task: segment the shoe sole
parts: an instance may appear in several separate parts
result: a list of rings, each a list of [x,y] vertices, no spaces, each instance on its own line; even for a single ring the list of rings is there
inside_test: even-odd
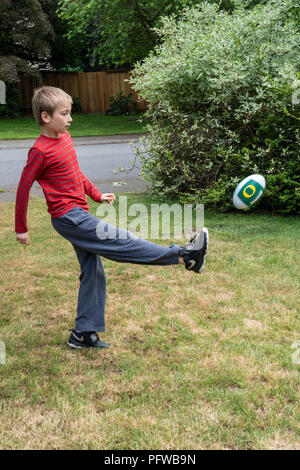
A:
[[[208,250],[209,242],[209,235],[208,230],[205,226],[203,229],[203,231],[206,235],[206,249],[204,257],[203,263],[200,270],[198,271],[199,275],[202,271],[204,267],[206,259],[206,255]]]
[[[110,345],[108,346],[96,346],[98,347],[83,344],[79,344],[77,345],[68,341],[67,344],[70,348],[79,349],[85,348],[96,349],[106,349],[110,347]]]
[[[71,344],[68,340],[67,344],[70,348],[74,348],[79,349],[86,347],[83,345],[78,345],[78,346],[72,343]]]
[[[205,227],[204,226],[201,232],[198,236],[194,245],[193,244],[193,249],[196,250],[200,250],[203,246],[205,241],[205,237],[204,235],[202,240],[202,233],[206,235],[206,249],[205,254],[203,258],[203,262],[201,267],[199,271],[196,271],[192,269],[190,269],[196,273],[200,274],[203,270],[205,264],[207,251],[208,251],[209,241],[209,236],[208,229]],[[198,247],[197,244],[198,242],[199,244],[201,240],[201,246]],[[195,236],[194,240],[196,238]]]
[[[203,247],[204,243],[204,238],[203,234],[205,233],[207,237],[207,241],[208,239],[208,229],[205,227],[203,227],[198,235],[195,234],[192,238],[190,242],[185,246],[189,249],[195,250],[199,250]]]

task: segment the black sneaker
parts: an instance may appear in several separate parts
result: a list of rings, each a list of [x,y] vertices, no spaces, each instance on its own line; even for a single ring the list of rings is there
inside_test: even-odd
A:
[[[190,270],[200,274],[203,269],[205,263],[205,259],[207,251],[209,238],[207,228],[203,227],[203,228],[198,235],[194,234],[189,243],[179,249],[179,256],[183,257],[185,264],[185,269]]]
[[[68,340],[67,344],[69,347],[76,348],[106,348],[110,347],[110,344],[100,341],[98,336],[96,332],[80,332],[80,333],[75,330],[71,330],[72,332]]]

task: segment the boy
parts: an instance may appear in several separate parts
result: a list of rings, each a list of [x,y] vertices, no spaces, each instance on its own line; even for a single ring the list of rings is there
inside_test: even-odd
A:
[[[58,233],[71,242],[76,253],[81,269],[76,322],[67,343],[72,348],[106,348],[111,345],[101,341],[96,333],[105,331],[105,308],[106,286],[105,276],[100,256],[120,262],[163,265],[182,264],[187,269],[199,273],[203,270],[208,243],[208,231],[204,227],[198,236],[194,235],[189,244],[182,247],[174,244],[169,247],[161,246],[145,240],[133,237],[131,233],[114,227],[116,236],[112,238],[99,237],[99,230],[107,231],[109,225],[90,214],[85,193],[98,203],[106,202],[110,204],[114,204],[115,196],[111,193],[101,194],[97,189],[80,170],[71,137],[68,131],[72,121],[71,112],[72,98],[59,88],[44,86],[35,90],[32,102],[34,116],[41,129],[41,134],[29,151],[27,163],[23,170],[16,195],[15,222],[16,240],[23,244],[29,245],[30,241],[26,220],[29,192],[34,181],[37,180],[44,192],[53,227]]]

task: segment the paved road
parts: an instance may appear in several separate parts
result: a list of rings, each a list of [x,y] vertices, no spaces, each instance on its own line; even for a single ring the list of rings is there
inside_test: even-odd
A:
[[[138,142],[140,136],[134,135],[132,136],[123,136],[76,138],[73,139],[78,157],[80,167],[84,174],[103,192],[141,191],[147,188],[146,184],[140,177],[140,170],[136,168],[127,174],[123,172],[114,173],[120,166],[127,168],[131,166],[130,162],[136,157],[131,147],[132,142]],[[27,158],[27,153],[34,140],[24,140],[20,141],[0,141],[0,186],[5,192],[0,194],[0,202],[15,200],[15,194],[21,173]],[[43,193],[38,183],[35,182],[31,191],[31,196],[42,197]],[[112,182],[121,182],[126,184],[115,186]]]

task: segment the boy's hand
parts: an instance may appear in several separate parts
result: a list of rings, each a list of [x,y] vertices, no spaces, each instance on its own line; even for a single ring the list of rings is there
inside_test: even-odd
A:
[[[101,198],[101,202],[105,202],[104,201],[108,202],[108,204],[112,205],[114,203],[115,199],[115,195],[112,193],[105,193],[103,194],[102,194]]]
[[[29,232],[25,232],[27,233],[16,233],[16,240],[22,244],[24,244],[29,245],[30,243]]]

